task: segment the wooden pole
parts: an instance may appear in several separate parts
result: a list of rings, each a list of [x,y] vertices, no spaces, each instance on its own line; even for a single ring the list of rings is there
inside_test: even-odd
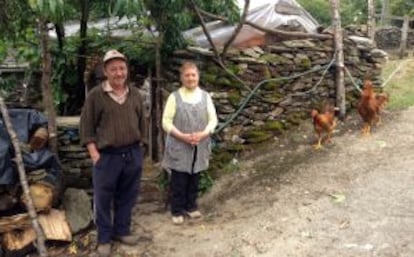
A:
[[[404,17],[404,22],[403,22],[401,40],[400,46],[399,57],[401,59],[403,59],[405,55],[407,44],[408,33],[409,25],[409,17],[410,16],[406,15]]]
[[[339,9],[339,0],[330,0],[332,11],[332,22],[334,30],[334,37],[336,64],[336,76],[335,80],[336,88],[336,105],[339,109],[339,118],[344,120],[346,112],[346,95],[344,83],[344,64],[343,43],[343,39],[341,23],[341,19]]]
[[[16,133],[13,128],[10,117],[8,113],[7,108],[2,97],[0,97],[0,106],[2,117],[11,141],[15,152],[15,156],[20,182],[26,199],[25,204],[31,220],[34,231],[35,230],[37,237],[36,239],[37,243],[36,247],[40,256],[43,257],[47,257],[48,255],[47,250],[45,244],[45,236],[39,222],[38,218],[30,192],[22,157],[19,141]]]
[[[375,5],[374,0],[368,0],[368,15],[367,28],[367,32],[368,36],[373,42],[375,45]]]

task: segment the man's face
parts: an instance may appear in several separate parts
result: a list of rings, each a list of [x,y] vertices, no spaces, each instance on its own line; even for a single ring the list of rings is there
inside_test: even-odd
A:
[[[197,87],[198,87],[199,80],[199,76],[197,68],[193,68],[189,67],[190,68],[186,68],[181,74],[181,79],[182,85],[188,89],[194,89]]]
[[[120,59],[114,59],[109,61],[105,64],[104,71],[105,74],[109,83],[112,87],[120,87],[124,86],[128,75],[128,70],[127,65],[125,61]]]

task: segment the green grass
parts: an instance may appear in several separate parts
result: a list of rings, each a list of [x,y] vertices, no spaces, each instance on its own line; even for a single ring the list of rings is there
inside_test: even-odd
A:
[[[384,81],[388,79],[390,75],[394,73],[393,77],[389,81],[385,86],[384,91],[390,93],[390,101],[387,108],[394,109],[404,109],[414,105],[414,57],[409,59],[399,60],[394,60],[390,61],[385,65],[382,76]],[[398,69],[395,73],[393,72]]]

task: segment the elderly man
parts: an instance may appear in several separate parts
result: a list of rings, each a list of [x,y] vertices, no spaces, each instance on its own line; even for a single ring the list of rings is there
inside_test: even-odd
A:
[[[95,222],[97,227],[98,255],[103,256],[111,256],[111,241],[116,240],[129,245],[135,245],[138,241],[138,237],[131,234],[130,228],[131,222],[131,212],[138,196],[139,186],[142,171],[143,153],[142,145],[146,140],[146,131],[145,116],[142,99],[137,88],[129,87],[127,83],[128,71],[127,58],[121,53],[116,50],[109,50],[103,58],[104,68],[104,73],[107,78],[101,85],[94,88],[89,92],[82,111],[80,123],[80,129],[81,143],[86,146],[93,163],[93,177]]]

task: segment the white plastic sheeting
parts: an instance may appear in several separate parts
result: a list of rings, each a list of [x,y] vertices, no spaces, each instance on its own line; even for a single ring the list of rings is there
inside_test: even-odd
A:
[[[310,33],[314,33],[319,25],[317,21],[294,0],[265,0],[257,1],[253,0],[253,6],[250,6],[248,14],[246,18],[248,21],[268,29],[276,29],[281,26],[289,26],[300,27]],[[216,21],[206,24],[213,41],[216,46],[221,46],[225,44],[234,32],[236,26],[229,25],[221,21]],[[239,45],[253,38],[263,37],[264,33],[245,24],[232,45]],[[203,47],[207,47],[210,45],[206,37],[203,32],[201,26],[193,29],[188,30],[183,33],[185,38],[191,40],[197,45]],[[242,12],[244,5],[244,0],[238,0],[239,6]]]

